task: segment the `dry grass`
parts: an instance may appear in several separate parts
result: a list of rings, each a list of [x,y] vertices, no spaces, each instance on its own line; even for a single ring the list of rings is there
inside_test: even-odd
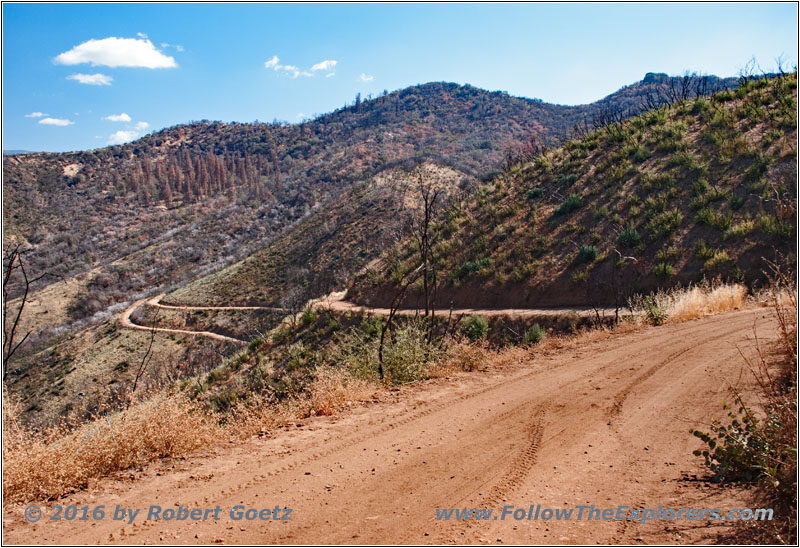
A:
[[[438,378],[445,377],[459,371],[466,371],[468,372],[485,369],[498,353],[490,349],[488,343],[484,340],[470,342],[460,337],[450,345],[447,350],[447,357],[439,362],[430,367],[428,373],[431,378]]]
[[[317,415],[332,415],[351,403],[369,399],[379,388],[376,384],[354,378],[345,371],[332,368],[319,368],[306,394],[278,403],[268,397],[255,395],[233,407],[221,425],[218,417],[179,395],[158,394],[123,411],[104,417],[98,417],[74,429],[61,428],[42,433],[32,432],[21,424],[19,406],[9,399],[4,400],[3,481],[3,496],[7,503],[54,499],[87,486],[90,480],[100,478],[125,469],[143,465],[159,458],[180,456],[200,447],[233,439],[244,439],[297,419]]]
[[[747,294],[747,287],[737,284],[721,284],[713,287],[705,286],[694,286],[669,293],[663,296],[664,302],[660,304],[666,309],[668,316],[667,321],[675,323],[691,320],[709,315],[739,309],[745,305]]]
[[[746,304],[748,291],[746,287],[740,284],[720,283],[709,283],[705,282],[699,285],[686,287],[679,287],[666,291],[659,291],[649,296],[636,295],[630,299],[637,321],[658,325],[666,322],[673,323],[678,323],[710,315],[740,309]]]
[[[316,370],[314,379],[311,384],[306,397],[294,399],[295,413],[301,417],[317,415],[333,415],[341,408],[352,403],[366,400],[373,396],[380,387],[376,384],[354,377],[344,370],[330,367],[321,367]]]
[[[226,439],[246,439],[252,436],[262,434],[280,425],[288,422],[294,418],[293,410],[284,405],[277,404],[272,398],[261,395],[253,395],[245,401],[238,402],[230,411],[230,419],[226,423],[218,441],[222,441]]]
[[[218,439],[220,431],[208,415],[180,397],[159,395],[123,411],[96,419],[70,431],[64,428],[51,430],[40,434],[30,432],[19,423],[19,407],[10,401],[4,401],[3,480],[3,496],[7,502],[54,499],[77,489],[85,488],[90,480],[164,457],[180,455]]]
[[[757,502],[765,507],[772,507],[777,515],[773,522],[744,524],[734,534],[736,543],[753,544],[797,544],[797,428],[798,424],[797,405],[797,292],[794,283],[779,276],[780,286],[770,292],[768,300],[779,322],[777,344],[761,342],[755,335],[755,349],[749,354],[741,353],[759,386],[761,395],[760,410],[764,418],[758,422],[757,437],[764,441],[764,452],[759,455],[759,469],[762,475],[756,493]]]

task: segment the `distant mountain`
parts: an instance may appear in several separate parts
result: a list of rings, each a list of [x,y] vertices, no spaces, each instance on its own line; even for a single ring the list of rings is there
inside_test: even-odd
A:
[[[2,153],[4,155],[17,155],[30,154],[34,154],[37,152],[25,150],[17,150],[11,149],[13,150],[3,150]]]

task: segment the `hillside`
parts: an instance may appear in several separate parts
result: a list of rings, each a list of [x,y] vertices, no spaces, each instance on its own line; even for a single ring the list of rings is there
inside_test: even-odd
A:
[[[709,77],[681,87],[682,78],[651,79],[629,86],[595,104],[575,107],[565,107],[454,84],[434,83],[416,86],[353,104],[303,124],[228,124],[204,121],[164,129],[129,144],[76,153],[4,156],[4,235],[8,243],[21,242],[34,248],[27,258],[33,272],[51,271],[66,278],[99,267],[104,271],[105,292],[86,290],[87,295],[73,307],[75,317],[89,315],[130,294],[164,285],[178,285],[257,250],[344,189],[397,165],[412,165],[424,158],[454,169],[473,181],[496,171],[509,151],[534,138],[545,144],[557,141],[578,125],[613,114],[620,115],[641,108],[646,100],[664,101],[671,94],[690,94],[712,86],[731,86],[734,80]]]
[[[346,190],[302,221],[295,228],[260,251],[215,273],[203,277],[180,288],[169,295],[165,302],[180,304],[211,305],[290,305],[293,297],[300,304],[344,285],[385,249],[393,245],[407,232],[411,211],[418,207],[418,197],[411,182],[419,172],[427,179],[436,179],[454,194],[459,193],[459,184],[463,184],[462,173],[453,169],[426,162],[417,167],[413,174],[402,168],[387,170]]]
[[[769,267],[766,261],[793,264],[796,235],[796,112],[797,82],[795,74],[780,78],[748,80],[735,91],[716,92],[712,97],[678,101],[626,121],[611,123],[529,161],[518,163],[448,210],[431,232],[436,241],[432,261],[440,281],[436,305],[519,307],[622,304],[634,293],[719,277],[758,285]],[[417,248],[408,242],[360,277],[347,295],[358,304],[387,306],[398,292],[400,284],[419,263]],[[421,305],[422,279],[414,283],[405,305]]]
[[[129,386],[147,354],[149,336],[146,332],[122,333],[113,315],[137,299],[176,287],[164,303],[208,305],[275,305],[296,308],[309,299],[339,288],[404,236],[417,197],[407,189],[415,170],[442,181],[452,199],[463,199],[501,167],[510,150],[520,150],[533,135],[539,143],[556,142],[569,128],[589,120],[622,115],[680,92],[682,79],[652,78],[625,88],[593,105],[564,107],[453,84],[425,84],[355,104],[301,125],[196,123],[166,129],[127,145],[70,154],[39,154],[4,157],[4,228],[7,243],[26,242],[34,248],[26,257],[29,272],[53,272],[66,278],[35,293],[23,318],[24,328],[36,331],[16,357],[7,385],[40,420],[93,409]],[[207,339],[157,336],[150,361],[167,364],[152,372],[154,383],[207,371],[219,363],[219,350]],[[260,315],[248,312],[208,315],[161,313],[160,325],[212,331],[248,340],[271,326]]]

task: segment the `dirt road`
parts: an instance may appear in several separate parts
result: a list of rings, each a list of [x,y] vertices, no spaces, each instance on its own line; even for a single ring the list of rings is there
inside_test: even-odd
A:
[[[436,521],[435,508],[514,507],[570,508],[580,505],[726,509],[748,506],[745,492],[713,487],[695,478],[704,474],[701,460],[690,453],[701,443],[688,430],[723,414],[720,402],[726,399],[729,382],[752,389],[737,348],[752,346],[754,322],[762,342],[772,339],[775,325],[769,309],[743,310],[680,324],[652,328],[545,353],[532,353],[522,361],[494,369],[406,386],[333,418],[321,417],[249,441],[196,454],[184,460],[168,460],[122,476],[136,479],[108,479],[59,502],[67,504],[145,509],[154,504],[164,507],[223,508],[219,520],[171,522],[137,519],[132,526],[110,520],[25,523],[21,506],[4,509],[5,543],[125,543],[326,544],[335,543],[680,543],[711,542],[724,525],[687,521],[561,521],[495,520],[476,522]],[[279,506],[293,509],[290,521],[233,521],[227,513],[236,505],[259,509]]]
[[[130,318],[134,311],[146,302],[150,304],[164,295],[161,295],[150,300],[142,299],[136,301],[120,314],[119,321],[121,326],[127,328],[144,331],[150,331],[154,330],[157,332],[171,333],[206,337],[228,342],[244,343],[245,341],[207,331],[196,331],[177,329],[146,326],[133,323]]]
[[[606,318],[612,318],[615,313],[614,308],[593,308],[589,307],[577,308],[523,309],[499,309],[477,308],[440,309],[435,311],[436,316],[447,317],[452,314],[455,318],[477,314],[485,316],[504,316],[522,318],[543,318],[573,313],[583,317],[593,317],[597,315]],[[149,299],[142,299],[135,302],[119,315],[119,321],[123,327],[140,330],[151,331],[152,327],[133,323],[130,318],[134,311],[144,304],[152,307],[173,310],[264,310],[282,312],[288,312],[287,309],[276,307],[248,306],[205,306],[167,305],[160,302],[166,294],[161,294]],[[383,308],[368,308],[343,300],[345,291],[332,293],[324,297],[309,301],[308,306],[330,309],[337,312],[356,312],[364,310],[372,314],[389,315],[390,310]],[[207,331],[196,331],[156,327],[155,332],[161,332],[202,336],[230,342],[245,343],[245,341]],[[401,309],[396,312],[401,315],[412,315],[422,313],[416,309]],[[627,311],[619,310],[620,317],[627,315]]]

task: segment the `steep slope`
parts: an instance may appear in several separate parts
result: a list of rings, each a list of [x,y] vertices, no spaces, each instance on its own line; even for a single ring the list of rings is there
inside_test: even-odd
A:
[[[27,257],[30,272],[52,271],[64,275],[68,283],[58,282],[37,293],[25,317],[26,326],[39,330],[25,344],[9,374],[9,387],[40,420],[92,410],[126,388],[148,356],[149,333],[120,333],[111,313],[122,311],[132,301],[175,287],[182,288],[164,298],[166,303],[208,305],[288,305],[292,307],[343,285],[400,238],[415,200],[404,190],[416,165],[429,177],[439,177],[454,195],[467,195],[503,163],[506,153],[533,136],[547,143],[583,120],[637,109],[649,96],[667,97],[675,78],[632,85],[594,105],[563,107],[452,84],[425,84],[352,105],[302,125],[197,123],[167,129],[130,144],[74,154],[38,154],[4,158],[4,227],[7,243],[28,242],[34,249]],[[157,335],[152,351],[153,384],[212,369],[220,360],[219,349],[201,338]],[[200,311],[190,314],[162,313],[158,320],[162,326],[212,331],[246,340],[267,327],[259,315],[246,313],[207,315]]]
[[[565,107],[454,84],[434,83],[416,86],[353,104],[303,124],[227,124],[205,121],[165,129],[129,144],[76,153],[4,156],[4,235],[8,243],[23,242],[34,248],[27,257],[32,271],[50,271],[67,277],[99,267],[105,272],[104,291],[94,289],[72,308],[77,316],[91,314],[133,292],[165,284],[174,286],[246,255],[275,238],[322,203],[354,184],[396,165],[428,158],[474,178],[483,178],[498,167],[507,152],[534,136],[545,144],[565,135],[581,122],[637,109],[647,99],[662,100],[678,87],[679,78],[650,79],[622,89],[593,105]],[[710,77],[711,86],[729,86],[733,82]],[[683,90],[688,94],[702,90],[696,78],[697,86]]]
[[[306,218],[284,236],[243,260],[184,286],[167,296],[165,302],[180,304],[213,305],[276,305],[296,306],[344,285],[385,249],[393,244],[407,232],[410,212],[416,208],[418,199],[413,182],[418,176],[437,180],[454,194],[464,182],[462,172],[426,161],[411,172],[399,167],[384,171],[344,191]]]
[[[551,305],[623,303],[633,293],[720,276],[758,284],[769,261],[793,263],[796,234],[796,73],[779,78],[749,80],[735,91],[722,91],[709,98],[679,101],[623,122],[615,122],[536,158],[513,166],[462,203],[451,208],[437,225],[433,264],[438,266],[438,305],[531,307]],[[397,293],[401,279],[418,266],[419,254],[409,244],[394,260],[387,257],[358,280],[347,296],[358,303],[386,306]],[[414,284],[407,303],[420,303],[421,281]]]

